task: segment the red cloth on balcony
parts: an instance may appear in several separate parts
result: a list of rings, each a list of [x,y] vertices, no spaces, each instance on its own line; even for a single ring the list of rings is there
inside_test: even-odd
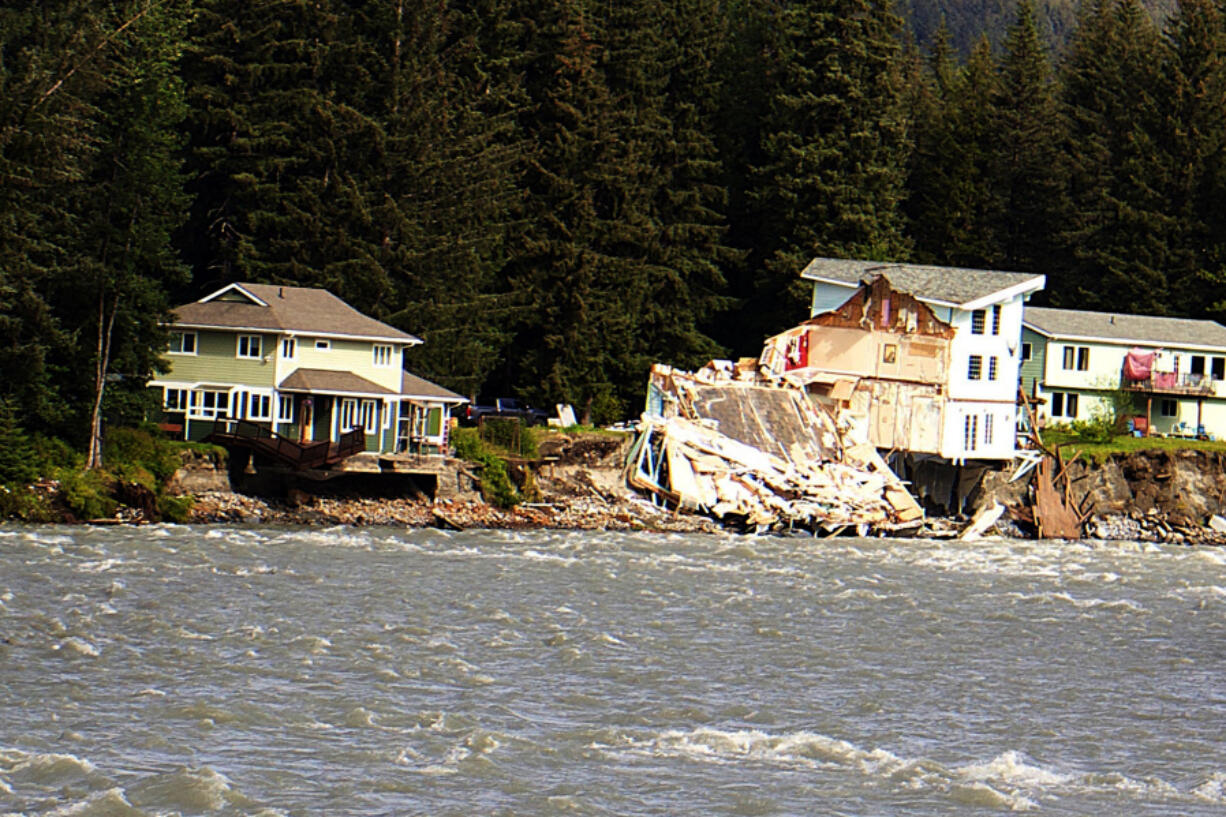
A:
[[[1127,353],[1124,362],[1124,368],[1123,372],[1125,379],[1132,381],[1142,381],[1148,379],[1152,371],[1155,355],[1155,351],[1146,351],[1135,347]]]

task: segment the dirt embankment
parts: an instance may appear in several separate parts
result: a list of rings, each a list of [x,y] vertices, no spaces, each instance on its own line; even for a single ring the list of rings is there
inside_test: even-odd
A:
[[[457,496],[432,500],[419,497],[376,498],[293,491],[284,499],[269,499],[216,490],[198,493],[191,521],[199,523],[242,523],[336,525],[401,525],[413,527],[604,530],[650,530],[674,532],[712,532],[719,528],[712,520],[658,508],[626,488],[620,472],[627,442],[624,437],[599,434],[556,434],[539,441],[540,458],[529,463],[509,462],[509,471],[526,501],[507,510],[483,502],[476,493],[460,492]]]

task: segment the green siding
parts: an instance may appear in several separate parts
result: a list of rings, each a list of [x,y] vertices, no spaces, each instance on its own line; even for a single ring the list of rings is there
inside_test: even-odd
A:
[[[269,387],[274,385],[274,361],[237,359],[236,354],[238,332],[198,331],[197,356],[167,355],[166,359],[171,367],[169,372],[161,376],[161,380]],[[276,335],[262,334],[262,349],[265,356],[275,352]]]
[[[1029,396],[1034,394],[1034,385],[1036,381],[1042,383],[1047,345],[1047,338],[1023,326],[1021,342],[1024,344],[1029,343],[1031,347],[1031,360],[1021,362],[1020,375],[1023,390]]]

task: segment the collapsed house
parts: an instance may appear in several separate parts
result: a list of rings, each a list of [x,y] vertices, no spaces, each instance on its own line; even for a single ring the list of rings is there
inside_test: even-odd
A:
[[[720,360],[691,375],[660,364],[652,367],[647,409],[627,461],[627,482],[633,487],[677,508],[707,513],[725,523],[757,531],[799,528],[831,534],[853,525],[860,532],[901,532],[921,525],[924,512],[870,444],[850,442],[829,412],[812,402],[795,382],[764,376],[753,359],[736,364]]]

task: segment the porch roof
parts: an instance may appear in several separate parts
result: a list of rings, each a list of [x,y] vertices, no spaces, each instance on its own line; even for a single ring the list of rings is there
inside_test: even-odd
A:
[[[466,398],[429,381],[405,371],[402,372],[401,391],[402,397],[411,399],[415,398],[439,402],[459,404],[469,402]]]
[[[377,396],[394,395],[395,392],[351,372],[303,368],[299,368],[282,381],[277,389],[284,391],[310,393],[343,394],[351,394]]]

